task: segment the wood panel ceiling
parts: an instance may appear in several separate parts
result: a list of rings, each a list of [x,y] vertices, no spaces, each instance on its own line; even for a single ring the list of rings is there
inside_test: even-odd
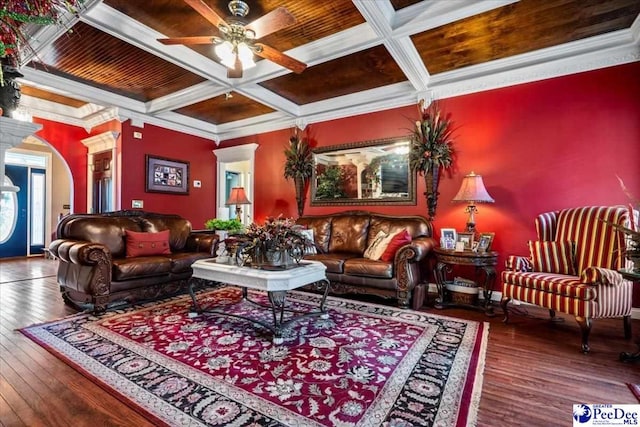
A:
[[[156,0],[149,2],[122,0],[87,0],[79,17],[68,16],[67,31],[49,32],[44,28],[34,33],[36,55],[23,68],[26,104],[44,116],[48,111],[38,103],[39,98],[64,105],[68,114],[93,114],[101,108],[140,122],[155,124],[218,140],[415,103],[422,98],[439,98],[640,60],[640,1],[631,0],[246,0],[250,8],[246,21],[252,21],[280,7],[286,7],[298,22],[262,38],[261,42],[309,65],[298,75],[272,62],[256,57],[257,67],[245,71],[241,79],[230,79],[214,53],[213,45],[165,46],[157,38],[219,35],[219,30],[182,0]],[[227,0],[201,0],[223,17],[228,18]]]

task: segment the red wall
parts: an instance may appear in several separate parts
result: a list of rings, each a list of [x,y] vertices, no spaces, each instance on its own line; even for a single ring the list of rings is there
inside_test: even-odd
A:
[[[451,203],[464,175],[472,170],[482,175],[488,191],[495,200],[494,204],[480,206],[476,219],[478,231],[492,231],[496,233],[492,248],[500,252],[500,270],[506,254],[527,254],[526,241],[535,238],[533,219],[539,213],[570,206],[620,204],[629,202],[618,186],[617,173],[635,195],[640,196],[640,62],[626,65],[442,100],[441,107],[452,116],[458,128],[455,141],[456,159],[455,168],[441,178],[439,204],[434,225],[438,236],[440,227],[453,227],[462,231],[466,221],[465,206]],[[145,210],[180,214],[191,220],[195,228],[200,228],[205,220],[215,216],[216,173],[215,169],[214,142],[149,125],[141,129],[132,127],[126,121],[122,126],[122,206],[129,209],[132,199],[143,199]],[[255,221],[262,221],[268,216],[297,216],[293,183],[283,178],[284,151],[292,131],[287,129],[222,142],[221,147],[257,142],[254,203]],[[316,147],[406,135],[419,115],[415,106],[401,108],[310,125],[306,131]],[[190,194],[186,196],[146,193],[144,158],[146,153],[190,162]],[[71,142],[87,137],[83,130],[58,132],[61,125],[43,121],[45,129],[39,134],[67,155],[73,171],[82,170],[84,175],[76,177],[81,183],[86,181],[86,149],[79,155]],[[365,206],[361,208],[384,213],[427,215],[423,177],[418,177],[417,206]],[[304,214],[320,214],[348,209],[348,207],[310,207],[307,199]],[[76,186],[76,206],[85,206],[77,200],[86,196]],[[132,139],[133,130],[143,132],[143,140]],[[194,179],[202,180],[201,189],[191,186]],[[640,288],[636,294],[636,306],[640,305]]]
[[[451,114],[458,128],[455,141],[456,161],[453,169],[441,178],[439,203],[434,228],[453,227],[462,231],[466,222],[465,206],[451,203],[464,175],[472,171],[482,175],[488,191],[497,202],[480,206],[476,219],[478,231],[492,231],[496,233],[492,248],[500,252],[500,270],[507,254],[527,254],[526,241],[536,238],[533,219],[539,213],[571,206],[622,204],[629,203],[617,182],[616,175],[620,176],[634,195],[640,195],[640,62],[615,67],[442,100],[441,107]],[[255,218],[259,221],[271,215],[297,216],[293,184],[282,177],[283,152],[291,132],[284,130],[223,142],[223,147],[251,142],[260,144],[256,154],[256,171]],[[308,127],[307,132],[316,146],[322,146],[405,135],[419,115],[413,106],[315,124]],[[369,210],[386,213],[427,215],[423,177],[418,177],[418,202],[416,206],[365,206]],[[347,209],[342,207],[310,207],[307,200],[304,214],[321,214]]]
[[[123,209],[131,209],[132,199],[143,200],[145,211],[178,214],[190,220],[194,229],[202,229],[206,220],[216,216],[216,159],[212,151],[216,146],[213,141],[147,124],[142,128],[134,127],[127,121],[122,124],[122,177],[121,200]],[[189,162],[189,195],[180,195],[145,192],[146,171],[145,160],[146,154]],[[193,187],[193,180],[200,180],[203,185],[199,188]],[[142,139],[133,139],[133,132],[142,132]]]
[[[73,213],[87,213],[87,148],[83,145],[81,141],[92,136],[100,134],[110,130],[120,131],[120,123],[116,121],[111,121],[97,127],[88,132],[83,128],[60,123],[38,118],[33,118],[34,123],[43,124],[43,128],[35,134],[44,140],[57,150],[67,163],[71,171],[74,188]]]

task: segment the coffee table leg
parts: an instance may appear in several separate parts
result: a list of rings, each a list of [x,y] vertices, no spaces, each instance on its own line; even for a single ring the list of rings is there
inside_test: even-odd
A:
[[[325,303],[330,287],[330,282],[328,279],[324,279],[318,283],[322,283],[326,286],[325,287],[322,298],[320,304],[320,312],[323,313],[319,316],[323,319],[328,319],[329,315],[326,311]]]
[[[190,308],[188,316],[190,318],[194,318],[202,314],[202,310],[198,303],[197,302],[195,293],[194,288],[195,284],[195,280],[191,279],[189,281],[188,292],[191,297],[192,301],[192,305]]]
[[[268,291],[268,297],[271,304],[273,318],[274,328],[274,333],[273,344],[282,344],[284,340],[283,341],[282,334],[282,324],[284,316],[284,311],[286,299],[286,291]]]

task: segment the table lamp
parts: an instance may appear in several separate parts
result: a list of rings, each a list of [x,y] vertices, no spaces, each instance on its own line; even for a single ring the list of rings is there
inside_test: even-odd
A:
[[[466,225],[468,232],[475,232],[475,213],[477,212],[476,203],[493,203],[494,199],[489,195],[484,185],[481,175],[477,175],[473,171],[464,177],[460,189],[452,201],[457,202],[465,202],[469,204],[464,212],[470,213]]]
[[[251,204],[247,197],[247,196],[243,187],[233,187],[230,192],[229,197],[225,204],[225,206],[235,205],[236,215],[236,219],[241,222],[241,205]]]

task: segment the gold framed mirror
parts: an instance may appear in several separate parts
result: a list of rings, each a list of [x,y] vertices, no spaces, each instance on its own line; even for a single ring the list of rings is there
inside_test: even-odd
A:
[[[409,153],[410,141],[407,136],[350,143],[340,145],[317,148],[313,150],[314,167],[311,182],[311,206],[356,205],[416,205],[416,191],[415,172],[412,172],[409,163]]]

